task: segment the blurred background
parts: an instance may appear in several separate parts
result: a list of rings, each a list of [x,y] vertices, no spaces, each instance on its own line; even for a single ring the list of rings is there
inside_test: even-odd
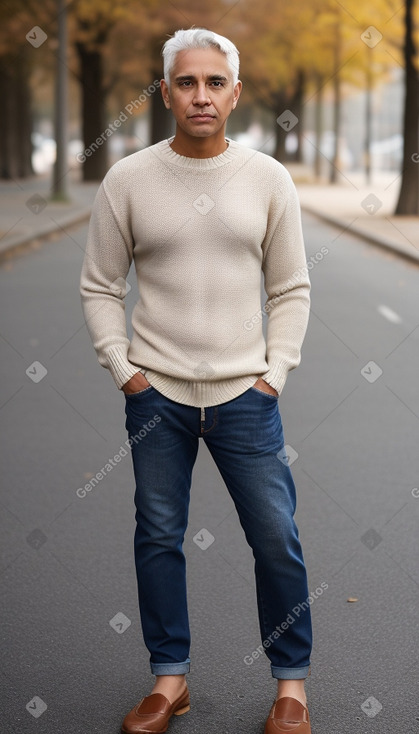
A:
[[[229,121],[228,134],[237,140],[274,156],[281,162],[295,164],[292,171],[299,180],[338,183],[349,173],[357,173],[368,184],[375,173],[388,174],[401,173],[399,194],[394,201],[394,213],[408,215],[419,214],[419,152],[418,10],[414,0],[372,0],[364,5],[354,0],[279,0],[203,0],[199,3],[157,0],[7,0],[0,5],[0,86],[3,110],[0,120],[0,175],[3,180],[53,174],[54,161],[57,169],[52,185],[54,196],[66,199],[69,180],[99,181],[116,160],[173,133],[171,116],[163,107],[157,81],[162,77],[161,46],[178,27],[204,26],[231,38],[239,48],[244,91],[238,109]]]

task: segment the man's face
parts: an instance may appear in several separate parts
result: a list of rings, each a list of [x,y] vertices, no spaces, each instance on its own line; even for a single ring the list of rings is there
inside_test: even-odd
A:
[[[178,126],[188,135],[192,137],[209,137],[217,133],[224,125],[231,111],[236,105],[242,86],[240,81],[234,86],[232,73],[227,63],[226,56],[215,48],[185,50],[177,53],[171,75],[170,90],[162,79],[161,85],[163,97],[166,107],[171,109]]]

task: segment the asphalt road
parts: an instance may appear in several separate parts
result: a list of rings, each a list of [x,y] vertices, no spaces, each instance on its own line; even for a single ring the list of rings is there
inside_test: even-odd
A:
[[[1,582],[2,691],[1,732],[25,734],[118,734],[122,717],[149,690],[152,680],[140,630],[132,545],[134,528],[133,477],[130,455],[124,456],[91,491],[81,498],[76,493],[125,445],[124,397],[98,363],[83,321],[78,291],[86,227],[5,264],[0,271],[2,299],[0,408],[2,479]],[[307,687],[314,734],[412,734],[419,731],[418,676],[418,622],[419,582],[418,543],[419,485],[418,444],[419,268],[308,217],[304,219],[307,253],[312,258],[312,312],[300,367],[291,373],[279,403],[299,498],[297,515],[309,576],[315,637],[312,670]],[[189,529],[185,541],[188,566],[190,616],[192,629],[191,712],[169,724],[172,734],[261,734],[276,689],[265,656],[245,662],[259,644],[252,560],[231,502],[206,447],[202,443],[194,471]],[[205,551],[192,539],[203,527],[216,538]],[[127,313],[135,302],[135,288],[127,296]]]

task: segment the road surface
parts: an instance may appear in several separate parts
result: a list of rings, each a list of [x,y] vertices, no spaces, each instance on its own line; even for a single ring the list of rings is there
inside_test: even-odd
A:
[[[134,529],[133,476],[130,456],[125,454],[124,397],[98,362],[84,324],[78,291],[86,226],[5,264],[0,271],[2,295],[0,419],[2,426],[1,566],[2,610],[2,732],[57,734],[117,734],[124,714],[149,691],[152,680],[140,632],[132,542]],[[418,552],[419,476],[418,447],[419,411],[419,268],[305,215],[304,227],[312,284],[312,309],[301,366],[290,374],[279,404],[298,495],[297,518],[308,570],[315,638],[311,675],[306,685],[314,734],[418,733],[418,628],[419,574]],[[188,714],[170,722],[172,734],[261,734],[275,691],[266,656],[260,654],[252,560],[231,501],[205,446],[201,444],[194,472],[189,526],[185,542],[188,567],[190,617],[193,639],[190,685],[192,706]],[[135,286],[127,295],[127,314],[135,303]],[[215,538],[211,545],[200,542],[203,528]],[[89,482],[108,463],[99,481]]]

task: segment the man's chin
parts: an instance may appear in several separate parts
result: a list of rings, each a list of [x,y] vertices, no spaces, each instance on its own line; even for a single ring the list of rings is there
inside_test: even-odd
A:
[[[213,124],[209,123],[204,123],[198,126],[189,127],[185,132],[193,138],[204,138],[211,137],[215,135],[219,132],[219,125],[215,128]]]

